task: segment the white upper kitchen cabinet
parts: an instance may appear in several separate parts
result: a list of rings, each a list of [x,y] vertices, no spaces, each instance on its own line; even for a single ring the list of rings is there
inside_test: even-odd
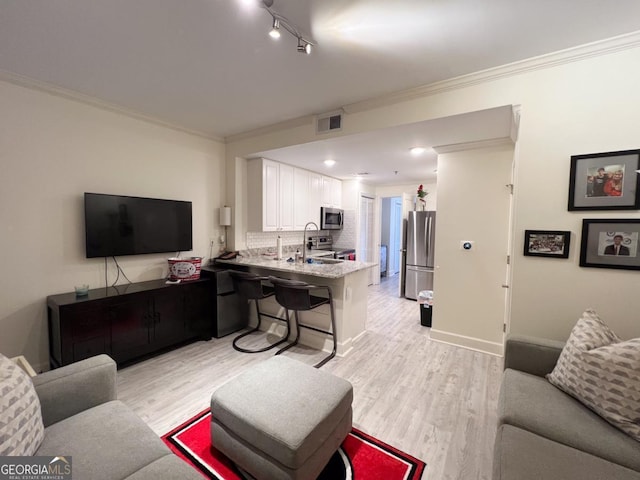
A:
[[[342,203],[342,183],[340,180],[330,177],[322,176],[321,199],[321,206],[340,208]]]
[[[342,182],[336,179],[268,159],[259,158],[247,160],[247,223],[248,231],[301,231],[310,220],[320,225],[320,206],[340,207],[342,202]]]
[[[303,230],[307,222],[311,221],[309,203],[310,205],[310,174],[312,173],[307,170],[298,168],[294,168],[293,175],[293,230]]]
[[[338,208],[342,208],[342,181],[334,178],[332,178],[331,186],[332,190],[332,200],[334,204],[333,206]]]
[[[275,231],[279,229],[279,164],[266,160],[262,160],[262,171],[260,175],[254,177],[261,180],[261,187],[258,191],[262,192],[261,199],[253,199],[249,204],[249,210],[255,209],[256,213],[260,212],[262,216],[262,224],[260,230],[267,231]],[[251,188],[250,191],[257,191]]]
[[[294,230],[294,167],[284,164],[279,164],[279,230]]]
[[[322,205],[321,197],[322,193],[322,175],[314,172],[309,172],[309,189],[308,212],[309,221],[313,221],[320,227],[320,209]]]
[[[248,159],[247,166],[247,198],[248,202],[247,213],[248,231],[274,231],[293,230],[293,167],[266,159]]]

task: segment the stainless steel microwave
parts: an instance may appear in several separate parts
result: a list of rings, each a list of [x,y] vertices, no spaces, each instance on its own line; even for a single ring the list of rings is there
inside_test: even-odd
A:
[[[344,211],[342,209],[326,207],[321,207],[321,230],[339,230],[343,228]]]

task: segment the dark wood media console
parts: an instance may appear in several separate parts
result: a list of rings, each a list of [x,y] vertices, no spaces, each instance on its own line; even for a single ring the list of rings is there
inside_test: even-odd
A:
[[[90,290],[87,296],[78,297],[75,293],[47,296],[50,357],[51,368],[55,368],[102,353],[109,354],[120,366],[176,345],[199,339],[210,340],[216,324],[215,301],[215,282],[207,278],[168,286],[163,279]]]

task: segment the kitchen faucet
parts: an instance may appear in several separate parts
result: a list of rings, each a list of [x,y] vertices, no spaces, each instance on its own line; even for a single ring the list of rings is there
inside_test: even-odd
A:
[[[307,250],[306,237],[307,228],[310,224],[311,225],[315,226],[318,236],[320,232],[319,228],[315,222],[309,222],[305,225],[303,233],[303,249],[302,247],[303,253],[303,263],[306,263],[306,248]]]

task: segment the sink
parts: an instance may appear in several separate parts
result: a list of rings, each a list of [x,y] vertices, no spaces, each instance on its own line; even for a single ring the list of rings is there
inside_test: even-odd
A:
[[[312,264],[335,264],[344,263],[344,260],[327,258],[313,258],[313,260]]]

